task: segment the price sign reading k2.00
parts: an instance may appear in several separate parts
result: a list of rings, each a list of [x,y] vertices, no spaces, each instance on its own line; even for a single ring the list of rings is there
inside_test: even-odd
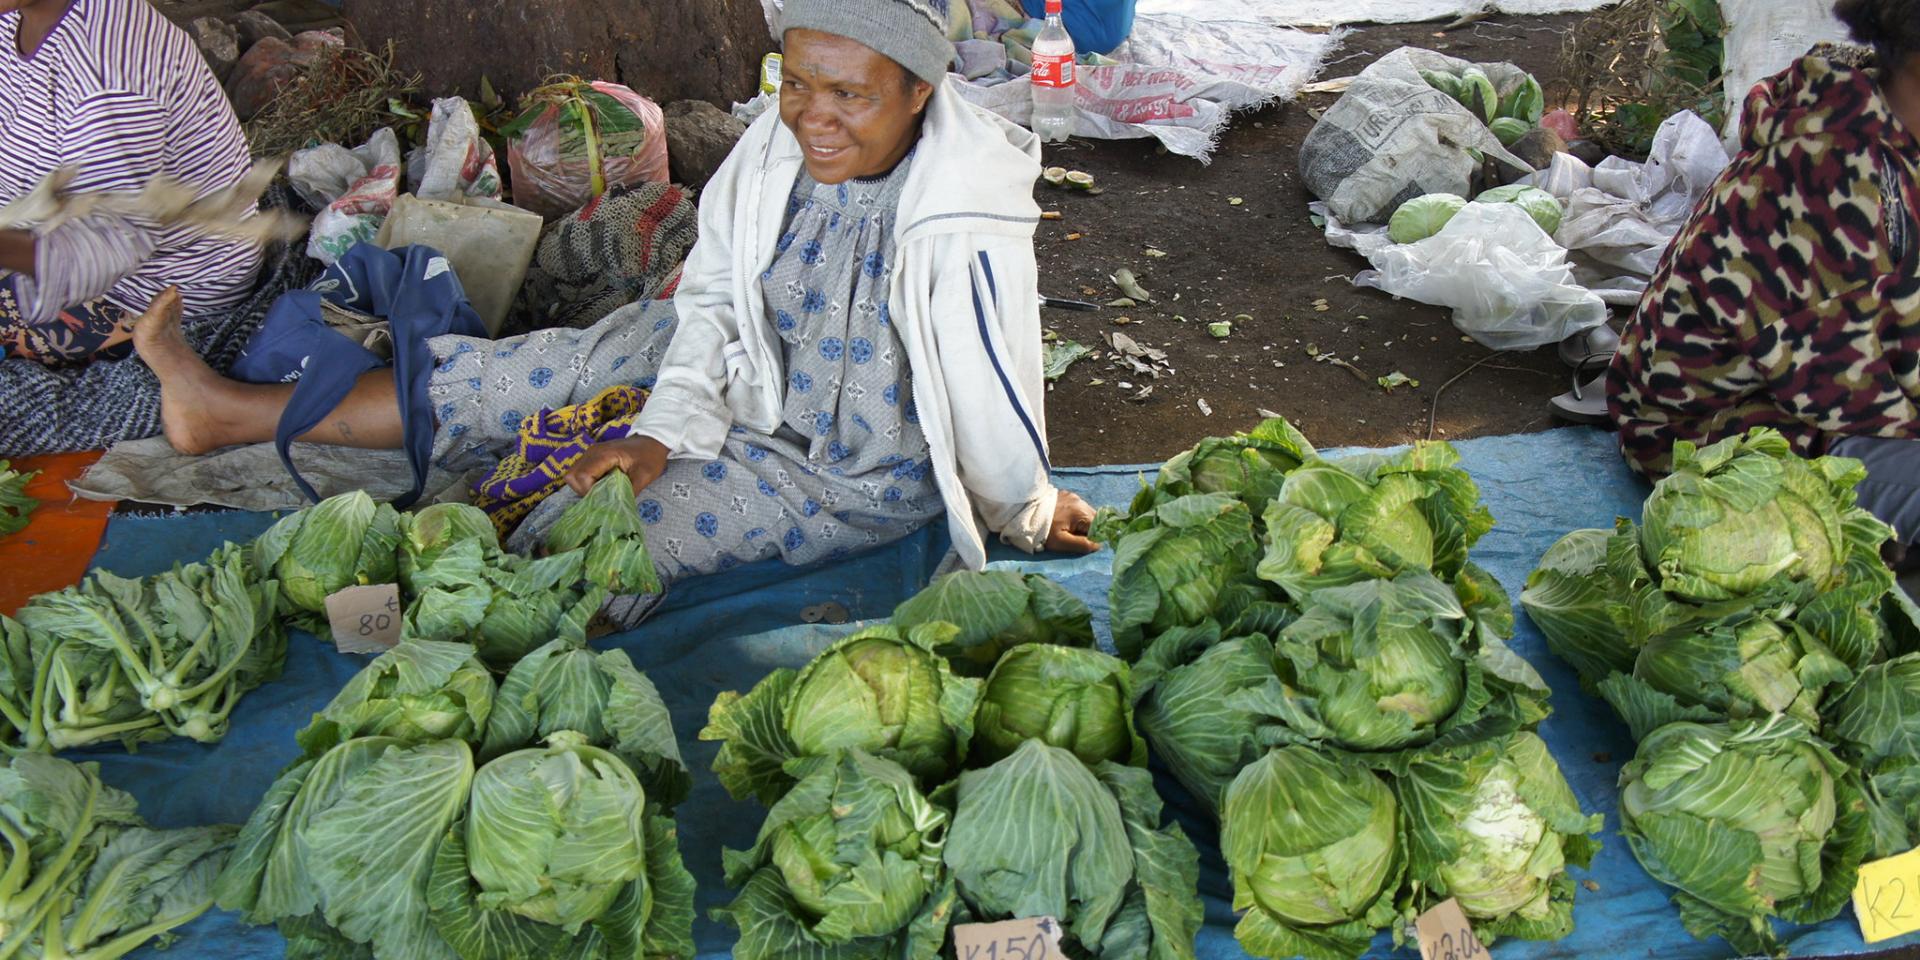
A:
[[[328,596],[325,605],[336,649],[348,653],[380,653],[397,646],[400,630],[401,612],[397,585],[389,583],[346,587]]]
[[[1486,960],[1490,954],[1477,938],[1456,899],[1449,898],[1418,916],[1416,923],[1416,931],[1422,960]]]
[[[1059,946],[1061,929],[1057,921],[1050,917],[1036,917],[981,924],[959,924],[952,927],[956,960],[1066,960]]]
[[[1896,856],[1862,864],[1853,893],[1853,904],[1863,938],[1868,943],[1877,942],[1920,929],[1920,850],[1913,850]]]

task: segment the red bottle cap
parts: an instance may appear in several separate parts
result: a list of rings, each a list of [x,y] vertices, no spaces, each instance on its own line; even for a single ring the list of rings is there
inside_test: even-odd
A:
[[[1045,5],[1045,13],[1049,16],[1060,15],[1062,12],[1062,0],[1046,0]]]

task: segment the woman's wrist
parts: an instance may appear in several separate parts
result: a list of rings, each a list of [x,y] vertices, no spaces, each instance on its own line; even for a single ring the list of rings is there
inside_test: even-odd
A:
[[[0,230],[0,271],[8,271],[30,277],[35,276],[37,244],[35,236],[30,232],[18,230]]]

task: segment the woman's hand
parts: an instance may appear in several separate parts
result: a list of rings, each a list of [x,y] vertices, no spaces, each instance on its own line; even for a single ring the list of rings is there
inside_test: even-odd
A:
[[[1084,554],[1096,552],[1102,546],[1086,537],[1095,516],[1095,510],[1075,494],[1061,489],[1058,494],[1053,520],[1045,545],[1046,550],[1054,552]]]
[[[585,496],[597,480],[616,468],[626,472],[636,493],[642,491],[662,474],[666,467],[669,451],[662,443],[652,437],[637,435],[621,439],[597,443],[590,447],[568,471],[564,480],[578,494]]]

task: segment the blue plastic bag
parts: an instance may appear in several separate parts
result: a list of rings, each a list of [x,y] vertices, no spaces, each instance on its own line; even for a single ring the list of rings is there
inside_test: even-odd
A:
[[[1063,0],[1063,16],[1064,24],[1073,40],[1077,54],[1106,54],[1119,46],[1131,35],[1135,14],[1136,0]],[[1031,17],[1044,18],[1045,0],[1023,0],[1025,9]]]
[[[321,308],[322,299],[356,312],[387,319],[393,339],[393,365],[403,427],[403,445],[414,477],[411,492],[393,502],[398,509],[411,505],[423,491],[434,431],[433,412],[426,393],[433,362],[426,341],[449,333],[483,338],[487,333],[446,257],[426,246],[409,246],[390,251],[362,242],[351,248],[307,290],[289,292],[279,299],[231,369],[233,377],[254,383],[296,382],[276,430],[275,446],[283,463],[303,493],[316,502],[320,497],[294,466],[289,453],[293,439],[313,429],[342,402],[362,375],[387,362],[325,323]]]

